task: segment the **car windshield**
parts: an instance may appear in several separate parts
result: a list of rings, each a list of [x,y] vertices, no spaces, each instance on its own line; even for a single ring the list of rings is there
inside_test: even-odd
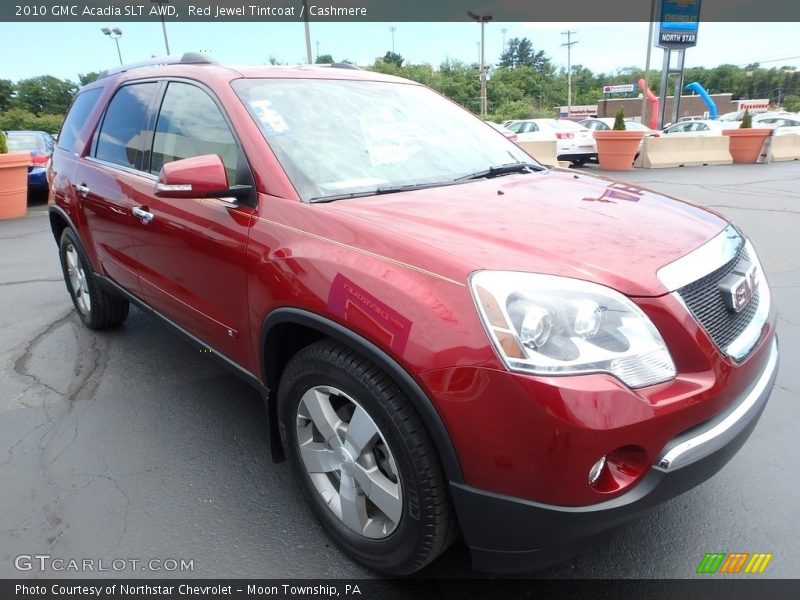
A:
[[[42,152],[45,148],[42,139],[39,135],[31,134],[9,133],[7,139],[7,146],[9,151],[23,151]]]
[[[469,113],[422,86],[400,83],[361,81],[279,79],[242,79],[234,82],[233,86],[269,143],[302,199],[310,201],[432,185],[445,185],[470,174],[511,163],[534,163],[532,159],[519,148]]]
[[[558,120],[547,121],[546,124],[556,129],[563,130],[585,131],[586,127],[573,121],[560,119]]]

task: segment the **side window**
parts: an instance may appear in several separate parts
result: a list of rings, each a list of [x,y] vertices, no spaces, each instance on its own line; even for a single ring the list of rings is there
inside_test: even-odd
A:
[[[155,131],[151,158],[150,173],[158,174],[163,164],[176,160],[197,156],[216,154],[222,159],[226,169],[229,183],[234,183],[236,179],[236,170],[239,153],[235,140],[220,110],[210,96],[203,90],[193,85],[179,82],[170,82],[163,100]]]
[[[99,99],[102,89],[98,88],[80,93],[73,102],[64,121],[59,134],[57,146],[68,151],[74,151],[74,145],[77,137],[81,130],[85,125],[89,115]]]
[[[126,167],[139,169],[143,148],[143,132],[150,107],[158,86],[155,82],[145,83],[126,85],[118,90],[109,104],[100,129],[95,155],[99,159]]]

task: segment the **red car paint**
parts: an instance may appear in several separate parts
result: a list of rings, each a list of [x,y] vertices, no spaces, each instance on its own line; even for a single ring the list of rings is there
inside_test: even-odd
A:
[[[420,385],[443,420],[467,484],[485,491],[567,507],[598,503],[622,491],[587,486],[587,472],[598,457],[619,448],[636,447],[650,465],[670,439],[721,411],[762,371],[774,333],[773,308],[756,347],[741,365],[721,355],[701,326],[659,281],[656,271],[714,238],[729,224],[721,216],[644,189],[586,175],[556,170],[535,175],[517,175],[377,197],[346,199],[326,204],[304,204],[229,82],[241,77],[312,78],[392,80],[374,73],[255,68],[232,69],[182,65],[127,72],[89,85],[104,89],[76,142],[76,154],[59,147],[52,163],[53,200],[79,234],[96,271],[109,278],[259,380],[265,381],[261,328],[269,314],[279,307],[296,307],[330,319],[383,349]],[[673,380],[634,391],[607,374],[549,377],[512,373],[503,365],[488,339],[467,286],[468,275],[481,268],[560,275],[600,283],[628,295],[651,318],[671,352],[679,375]],[[201,81],[224,108],[252,169],[257,191],[257,206],[233,206],[215,199],[180,200],[157,197],[153,179],[87,159],[103,109],[120,83],[144,77]],[[140,205],[158,216],[145,226],[130,211]],[[86,199],[75,194],[78,183],[92,188]]]

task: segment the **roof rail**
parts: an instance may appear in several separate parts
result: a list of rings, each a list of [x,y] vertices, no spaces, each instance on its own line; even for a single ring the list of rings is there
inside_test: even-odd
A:
[[[105,70],[100,73],[98,79],[104,78],[136,69],[155,66],[182,64],[191,64],[195,65],[202,64],[219,64],[206,54],[194,52],[187,52],[180,56],[176,55],[157,57],[124,65],[114,68]]]

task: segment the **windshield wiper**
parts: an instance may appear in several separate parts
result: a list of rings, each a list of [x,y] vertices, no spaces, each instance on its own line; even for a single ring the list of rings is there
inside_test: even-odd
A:
[[[453,185],[456,181],[421,183],[400,185],[394,186],[378,187],[372,190],[363,191],[310,198],[308,203],[316,203],[331,202],[337,200],[388,194],[442,186]]]
[[[489,178],[509,174],[538,172],[547,170],[547,168],[537,164],[531,163],[516,162],[497,166],[493,166],[488,169],[463,176],[456,179],[453,181],[464,181],[476,179]]]

